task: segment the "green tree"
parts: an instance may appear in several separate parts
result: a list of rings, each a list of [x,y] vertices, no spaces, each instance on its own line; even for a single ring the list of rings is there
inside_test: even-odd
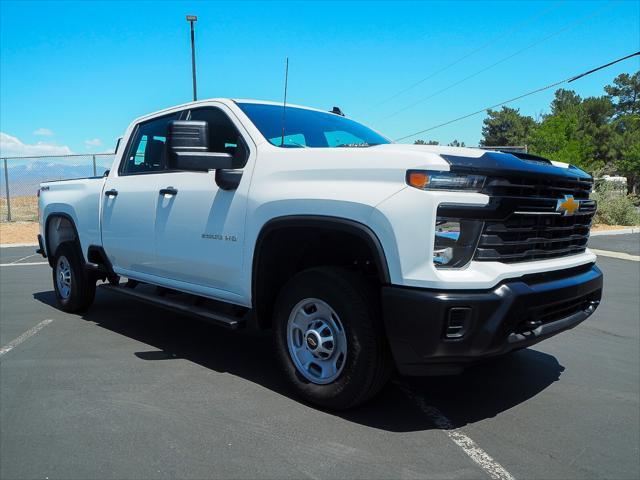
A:
[[[465,142],[460,142],[456,139],[454,139],[450,144],[449,142],[448,146],[457,147],[466,147]]]
[[[604,163],[593,158],[593,142],[580,131],[579,113],[575,112],[546,116],[538,127],[533,131],[528,144],[532,153],[554,160],[576,165],[592,172],[604,168]]]
[[[632,75],[625,73],[618,75],[614,80],[612,85],[608,85],[603,88],[614,104],[617,116],[624,115],[640,115],[640,70]]]
[[[419,139],[414,142],[415,145],[439,145],[439,143],[438,141],[430,140],[427,141]]]
[[[527,144],[528,139],[535,126],[535,122],[531,116],[524,116],[519,113],[519,109],[515,109],[503,106],[501,110],[487,110],[487,117],[483,121],[481,146],[514,146]]]
[[[614,119],[611,126],[613,133],[612,147],[614,160],[613,165],[613,171],[627,177],[628,192],[636,194],[640,193],[640,71],[632,75],[626,74],[620,74],[614,79],[613,84],[604,87],[614,111]]]
[[[593,157],[593,163],[597,163],[601,165],[607,173],[615,173],[615,169],[614,162],[616,157],[616,153],[614,148],[615,138],[615,133],[613,128],[612,121],[615,110],[613,105],[609,97],[604,96],[602,97],[593,97],[585,98],[580,107],[580,122],[579,127],[583,141],[591,144],[591,150]],[[585,158],[585,162],[589,161]]]
[[[571,90],[559,89],[555,92],[555,97],[551,104],[551,114],[556,115],[570,112],[575,110],[581,104],[581,97]]]
[[[555,93],[555,97],[551,104],[551,113],[544,116],[536,128],[532,130],[528,143],[532,152],[551,159],[576,165],[592,173],[601,172],[613,173],[615,169],[613,166],[615,155],[613,144],[614,131],[611,124],[611,120],[614,113],[614,107],[609,97],[590,97],[583,100],[574,92],[570,90],[559,89]]]

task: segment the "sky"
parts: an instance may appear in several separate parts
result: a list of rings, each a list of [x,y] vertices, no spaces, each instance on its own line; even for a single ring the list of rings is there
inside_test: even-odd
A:
[[[328,110],[337,105],[349,116],[375,128],[393,139],[422,130],[593,68],[640,49],[640,0],[591,1],[343,2],[209,2],[131,1],[37,2],[0,0],[0,148],[2,155],[42,155],[112,151],[116,140],[135,117],[192,100],[190,38],[186,14],[198,15],[196,26],[198,99],[217,97],[248,98],[282,101],[285,57],[289,57],[289,102]],[[480,140],[484,113],[406,140],[431,139],[446,143],[456,139],[475,146]],[[566,85],[583,97],[604,95],[603,87],[621,73],[640,70],[640,56]],[[547,111],[554,94],[552,89],[509,104],[536,118]]]

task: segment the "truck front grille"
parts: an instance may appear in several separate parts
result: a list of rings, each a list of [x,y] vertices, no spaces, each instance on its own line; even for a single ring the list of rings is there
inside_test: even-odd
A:
[[[482,192],[491,196],[493,202],[503,202],[509,205],[509,214],[502,220],[485,220],[484,227],[478,243],[474,260],[479,261],[495,261],[510,263],[538,260],[565,256],[584,252],[588,241],[592,218],[596,210],[596,203],[588,199],[591,188],[591,182],[579,180],[569,181],[511,179],[497,178],[488,181]],[[556,211],[558,199],[564,199],[566,195],[573,195],[575,200],[580,200],[580,209],[572,215],[564,215]]]

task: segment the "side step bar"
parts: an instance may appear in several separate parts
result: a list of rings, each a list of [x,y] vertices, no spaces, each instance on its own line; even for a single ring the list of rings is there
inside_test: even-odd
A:
[[[128,296],[141,301],[200,319],[213,324],[235,330],[245,325],[244,317],[236,317],[222,313],[217,312],[185,302],[146,292],[137,291],[133,288],[126,287],[126,284],[118,285],[103,284],[98,288],[108,291]]]

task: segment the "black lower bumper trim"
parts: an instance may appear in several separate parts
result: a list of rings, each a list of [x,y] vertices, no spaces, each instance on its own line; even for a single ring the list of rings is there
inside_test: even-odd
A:
[[[590,316],[596,309],[601,299],[603,279],[602,272],[593,264],[581,268],[551,273],[547,276],[533,275],[503,282],[491,290],[464,290],[450,291],[409,288],[392,286],[384,287],[382,292],[384,321],[393,354],[400,373],[411,375],[458,373],[467,365],[485,358],[502,354],[531,345],[577,325]],[[464,320],[460,315],[462,308],[466,311]]]

